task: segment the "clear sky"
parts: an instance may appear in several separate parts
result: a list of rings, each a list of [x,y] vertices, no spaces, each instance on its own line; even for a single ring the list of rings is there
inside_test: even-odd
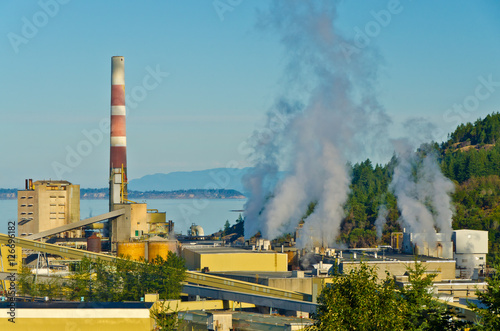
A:
[[[262,122],[278,92],[284,68],[284,54],[278,36],[256,29],[257,11],[267,8],[268,0],[153,1],[51,0],[29,1],[4,0],[0,2],[0,172],[0,187],[21,188],[25,178],[45,179],[62,177],[84,187],[106,187],[109,173],[109,133],[98,124],[109,117],[111,56],[125,56],[126,90],[129,96],[127,124],[128,174],[131,179],[154,173],[196,170],[232,165],[247,166],[244,154],[237,149]],[[424,117],[439,126],[442,140],[460,122],[472,121],[500,109],[500,1],[400,1],[389,21],[377,21],[376,14],[393,6],[393,1],[353,1],[341,2],[338,25],[355,41],[358,30],[368,34],[369,47],[375,47],[380,55],[381,75],[378,86],[380,101],[393,120],[392,135],[402,135],[401,123],[413,117]],[[67,166],[58,171],[54,164]],[[463,111],[452,107],[464,104]]]

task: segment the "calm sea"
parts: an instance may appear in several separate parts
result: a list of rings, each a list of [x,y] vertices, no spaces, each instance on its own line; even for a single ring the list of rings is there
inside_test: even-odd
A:
[[[242,210],[247,199],[209,199],[205,200],[185,199],[152,199],[137,202],[146,202],[148,205],[148,209],[157,209],[161,212],[166,212],[166,219],[174,221],[175,233],[186,234],[189,227],[194,223],[203,227],[205,234],[211,234],[223,228],[227,219],[233,225],[240,214],[231,210]],[[17,200],[0,200],[0,233],[7,233],[7,227],[8,221],[16,221],[17,213]],[[108,200],[81,200],[80,205],[80,218],[82,219],[102,214],[108,211]]]

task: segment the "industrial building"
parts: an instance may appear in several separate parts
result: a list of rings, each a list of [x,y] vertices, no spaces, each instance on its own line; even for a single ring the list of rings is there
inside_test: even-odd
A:
[[[154,321],[150,316],[150,310],[153,305],[153,302],[94,302],[90,303],[82,302],[16,302],[16,312],[17,316],[14,324],[9,322],[7,318],[0,319],[0,330],[21,330],[25,331],[38,330],[61,330],[63,326],[65,330],[107,330],[134,331],[141,330],[148,331],[153,329],[154,325]],[[0,302],[0,311],[4,316],[8,316],[9,308],[8,302]]]
[[[288,270],[287,258],[287,254],[270,251],[264,251],[260,252],[249,250],[226,247],[197,247],[194,245],[190,247],[183,246],[182,255],[186,262],[186,266],[189,270],[193,270],[211,272],[238,271],[267,272],[282,272]]]
[[[419,256],[404,254],[395,254],[390,251],[369,252],[362,252],[354,250],[343,251],[343,257],[338,265],[340,273],[346,273],[353,268],[357,268],[361,262],[365,263],[376,268],[378,278],[383,280],[386,276],[386,271],[393,276],[402,276],[406,274],[408,268],[415,264],[416,261],[420,262],[426,269],[428,273],[432,273],[437,275],[435,281],[447,280],[451,280],[455,279],[455,268],[456,264],[454,259],[445,259],[428,256]]]
[[[447,259],[453,259],[456,263],[457,277],[466,278],[470,278],[475,274],[475,280],[482,273],[486,266],[486,256],[488,252],[488,231],[463,229],[459,230],[455,230],[450,234],[438,233],[434,235],[414,233],[404,233],[403,240],[403,252],[409,254],[415,254]],[[433,241],[433,245],[428,243]]]
[[[474,230],[463,229],[453,231],[452,238],[454,245],[454,257],[457,267],[464,276],[468,277],[476,275],[483,272],[486,266],[486,256],[488,253],[488,231]]]
[[[453,244],[451,240],[451,233],[436,233],[431,232],[427,233],[403,233],[403,252],[407,254],[414,254],[449,259],[453,259]]]
[[[79,185],[74,185],[67,181],[57,181],[47,180],[33,181],[30,179],[26,181],[25,190],[18,190],[18,235],[23,236],[30,235],[75,222],[80,220],[80,189]],[[69,232],[63,233],[58,235],[64,237],[77,235],[75,231],[73,233]]]

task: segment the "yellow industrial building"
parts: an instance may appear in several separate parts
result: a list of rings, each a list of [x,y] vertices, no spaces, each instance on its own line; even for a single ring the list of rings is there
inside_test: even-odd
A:
[[[15,313],[15,324],[7,319],[10,308],[0,308],[0,312],[5,318],[0,318],[0,330],[18,330],[22,331],[43,330],[108,330],[106,331],[117,330],[124,331],[153,330],[154,326],[154,320],[150,316],[150,310],[153,304],[152,302],[115,303],[108,302],[91,303],[75,302],[65,302],[58,304],[55,302],[50,304],[33,302],[16,302],[14,313]]]
[[[74,185],[67,181],[52,181],[42,180],[34,182],[34,184],[31,179],[27,181],[25,190],[18,190],[18,236],[25,236],[34,234],[78,221],[80,220],[80,185]],[[70,232],[60,235],[65,236],[70,235]]]
[[[211,272],[238,271],[250,271],[273,272],[288,271],[287,258],[287,254],[270,251],[264,251],[260,252],[248,250],[225,247],[208,247],[200,248],[183,246],[182,255],[186,262],[186,267],[190,270],[207,270]]]
[[[149,231],[148,221],[149,221],[148,217],[147,204],[143,203],[124,203],[122,204],[117,204],[113,205],[113,210],[123,209],[125,212],[124,214],[111,221],[111,241],[114,242],[126,241],[132,238],[141,236]]]
[[[403,276],[407,271],[408,267],[413,267],[415,261],[413,257],[410,256],[405,259],[400,257],[399,259],[384,260],[381,256],[380,259],[369,259],[362,261],[371,267],[375,267],[379,279],[385,279],[386,271],[390,273],[393,276]],[[435,282],[436,281],[455,279],[455,268],[456,264],[455,260],[434,259],[421,256],[420,261],[422,265],[428,273],[436,274]],[[359,268],[360,264],[360,260],[346,260],[341,262],[342,273],[346,273],[355,268]]]

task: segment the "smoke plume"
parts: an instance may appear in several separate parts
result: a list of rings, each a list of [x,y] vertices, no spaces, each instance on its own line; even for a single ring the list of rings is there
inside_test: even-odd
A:
[[[251,193],[245,208],[245,238],[250,237],[260,230],[264,238],[273,239],[287,232],[293,232],[311,201],[318,201],[315,210],[305,221],[299,243],[301,247],[312,244],[334,244],[344,215],[343,208],[348,196],[350,179],[346,160],[375,153],[382,146],[389,146],[383,141],[387,138],[386,128],[390,121],[377,101],[373,87],[377,78],[376,54],[367,48],[347,60],[341,47],[353,43],[343,36],[335,25],[337,16],[337,1],[318,1],[278,0],[271,3],[268,11],[260,14],[259,27],[278,34],[287,56],[287,64],[284,79],[284,91],[268,115],[265,127],[254,134],[251,140],[255,153],[251,156],[256,168],[245,179],[246,190]],[[277,169],[286,169],[289,175],[274,186],[270,185],[276,177]],[[282,119],[279,126],[270,127],[278,118]]]
[[[434,248],[437,239],[436,232],[443,233],[447,242],[451,240],[453,208],[451,201],[451,195],[454,190],[454,184],[442,174],[435,152],[430,146],[424,146],[416,153],[414,144],[407,139],[401,139],[393,142],[398,156],[398,160],[390,187],[396,196],[401,216],[399,221],[406,231],[420,234],[417,238],[417,245],[424,248],[424,242],[428,244],[430,248]],[[429,130],[421,130],[425,132]]]
[[[389,213],[388,209],[385,205],[381,205],[379,208],[377,218],[375,222],[375,225],[377,233],[377,237],[379,240],[382,236],[383,229],[386,222],[387,217]]]

